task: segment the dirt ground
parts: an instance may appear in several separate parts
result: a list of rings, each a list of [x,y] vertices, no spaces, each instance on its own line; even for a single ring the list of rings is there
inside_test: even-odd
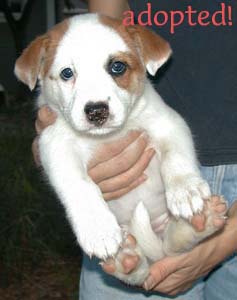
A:
[[[57,261],[46,261],[38,266],[33,271],[31,267],[24,265],[20,278],[8,279],[12,282],[6,288],[0,288],[0,299],[3,300],[74,300],[78,300],[79,272],[79,262],[75,259],[57,259]]]
[[[43,179],[41,172],[37,169],[33,160],[31,150],[31,144],[35,135],[34,126],[35,113],[32,103],[23,102],[21,103],[12,103],[11,107],[7,108],[0,104],[0,212],[0,300],[78,300],[79,277],[81,254],[65,215],[64,211],[54,194]]]

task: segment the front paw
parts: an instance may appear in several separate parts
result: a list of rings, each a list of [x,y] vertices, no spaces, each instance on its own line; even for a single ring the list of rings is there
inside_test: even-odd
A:
[[[210,189],[206,181],[199,177],[195,175],[189,175],[185,176],[175,177],[170,183],[166,190],[167,205],[172,215],[176,217],[182,217],[186,219],[190,219],[193,215],[199,213],[203,210],[204,204],[203,200],[210,198]]]
[[[109,257],[115,256],[122,242],[122,234],[121,229],[116,220],[116,219],[112,213],[106,216],[102,216],[94,218],[87,222],[87,226],[83,229],[79,235],[79,244],[83,249],[85,253],[91,257],[93,255],[103,260]]]

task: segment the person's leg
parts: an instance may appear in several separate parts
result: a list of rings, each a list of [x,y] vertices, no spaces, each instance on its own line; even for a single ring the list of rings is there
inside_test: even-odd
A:
[[[236,291],[237,281],[237,259],[236,254],[229,258],[220,266],[214,271],[210,274],[205,283],[204,296],[206,300],[222,300],[224,299],[233,300],[237,299]],[[201,169],[204,175],[209,182],[211,187],[212,193],[216,194],[223,195],[228,202],[229,206],[237,199],[237,165],[224,165],[226,166],[205,167]]]
[[[186,300],[203,300],[202,291],[203,291],[202,282],[196,284],[191,290],[186,293],[176,297],[168,297],[159,295],[158,293],[154,294],[147,292],[143,292],[140,288],[139,290],[135,288],[127,286],[115,278],[103,272],[101,268],[97,259],[91,259],[84,255],[83,263],[80,280],[80,293],[79,300],[133,300],[143,300],[147,299],[152,300],[163,300],[167,299]]]

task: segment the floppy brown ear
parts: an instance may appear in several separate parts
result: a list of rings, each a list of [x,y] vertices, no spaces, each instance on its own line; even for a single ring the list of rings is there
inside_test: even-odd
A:
[[[128,31],[133,37],[138,44],[145,63],[147,71],[152,75],[155,75],[157,71],[169,58],[172,52],[169,43],[162,38],[162,37],[142,26],[137,25],[133,26],[127,26]]]
[[[41,36],[37,38],[24,50],[22,54],[17,60],[15,64],[15,68],[14,71],[17,78],[27,85],[28,85],[31,90],[33,90],[36,84],[38,77],[40,73],[42,64],[44,57],[46,49],[46,43],[47,39],[46,36]]]

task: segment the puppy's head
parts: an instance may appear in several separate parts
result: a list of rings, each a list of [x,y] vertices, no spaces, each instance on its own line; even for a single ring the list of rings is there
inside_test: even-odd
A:
[[[143,93],[146,79],[146,70],[153,76],[161,66],[166,62],[171,53],[170,45],[156,34],[140,26],[123,26],[121,22],[108,17],[90,14],[71,18],[57,25],[47,33],[33,41],[18,59],[15,66],[15,75],[33,90],[38,79],[44,100],[59,113],[63,115],[76,131],[94,134],[106,134],[123,126],[133,107]]]

